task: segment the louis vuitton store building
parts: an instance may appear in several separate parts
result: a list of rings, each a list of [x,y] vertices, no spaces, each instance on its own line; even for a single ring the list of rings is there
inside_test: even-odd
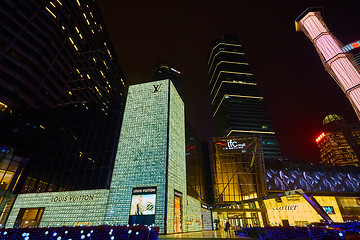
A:
[[[185,131],[184,120],[184,105],[178,93],[170,80],[162,80],[130,86],[128,93],[118,147],[110,188],[97,190],[22,194],[18,196],[8,219],[6,227],[51,226],[98,225],[119,225],[136,224],[153,225],[160,228],[161,234],[202,230],[202,210],[200,201],[187,196],[186,189]]]

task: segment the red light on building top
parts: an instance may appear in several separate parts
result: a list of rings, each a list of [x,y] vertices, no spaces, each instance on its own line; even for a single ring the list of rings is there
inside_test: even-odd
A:
[[[316,142],[318,143],[320,141],[325,137],[325,133],[321,133],[323,134],[320,134],[318,138],[316,138]]]
[[[360,44],[357,42],[353,43],[352,46],[353,48],[357,48],[360,47]]]

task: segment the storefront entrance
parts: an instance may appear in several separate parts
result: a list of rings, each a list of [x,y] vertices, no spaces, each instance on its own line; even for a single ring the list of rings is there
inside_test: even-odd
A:
[[[16,221],[14,225],[14,227],[26,228],[27,227],[38,227],[40,223],[45,207],[41,208],[21,208],[16,219]]]
[[[249,227],[261,227],[260,224],[259,218],[257,213],[253,213],[249,212],[250,213],[243,213],[235,214],[229,213],[227,218],[233,229],[239,229]]]
[[[182,194],[176,191],[175,190],[175,195],[174,200],[175,198],[174,207],[174,227],[174,232],[177,233],[182,232]]]

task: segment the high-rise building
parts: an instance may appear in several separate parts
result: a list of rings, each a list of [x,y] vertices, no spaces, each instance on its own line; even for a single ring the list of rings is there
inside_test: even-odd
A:
[[[323,119],[324,132],[315,140],[319,148],[321,161],[325,166],[347,166],[347,165],[360,167],[360,128],[359,124],[354,125],[347,124],[345,120],[341,116],[334,114],[330,114]]]
[[[202,203],[186,194],[185,126],[184,119],[184,105],[171,80],[165,79],[157,81],[134,85],[129,87],[116,157],[112,175],[110,189],[104,189],[52,192],[19,194],[11,210],[6,227],[32,227],[94,225],[127,225],[140,224],[153,225],[159,228],[161,233],[169,233],[201,231],[203,225],[205,229],[211,229],[212,221],[209,206]]]
[[[2,23],[0,27],[0,94],[1,122],[3,129],[0,134],[0,142],[6,145],[25,150],[32,154],[27,167],[18,183],[20,192],[39,192],[104,188],[108,186],[116,150],[121,121],[124,90],[125,86],[124,77],[95,1],[76,0],[78,1],[60,0],[47,2],[41,1],[18,1],[4,0],[1,5]]]
[[[111,224],[142,224],[159,226],[162,233],[169,233],[182,232],[185,224],[184,209],[186,202],[186,171],[184,105],[173,84],[169,79],[129,86],[128,94],[124,114],[117,155],[111,182],[108,205],[105,222]]]
[[[360,120],[360,118],[360,73],[360,69],[355,62],[351,54],[344,53],[342,49],[342,44],[330,31],[326,25],[321,15],[322,9],[320,8],[307,8],[295,21],[297,31],[301,31],[310,39],[317,51],[327,71],[334,79],[349,100],[354,109],[354,110]]]
[[[181,72],[172,66],[168,64],[163,62],[159,62],[154,72],[153,79],[154,81],[159,80],[170,79],[175,87],[181,98],[182,97],[183,99],[182,89],[181,76]]]
[[[261,136],[263,145],[265,159],[278,159],[281,155],[280,149],[268,114],[265,106],[263,97],[259,91],[257,83],[254,78],[242,47],[237,37],[232,35],[224,35],[217,38],[212,45],[208,65],[210,81],[210,87],[211,101],[213,108],[213,116],[215,124],[216,134],[219,137],[256,134]]]

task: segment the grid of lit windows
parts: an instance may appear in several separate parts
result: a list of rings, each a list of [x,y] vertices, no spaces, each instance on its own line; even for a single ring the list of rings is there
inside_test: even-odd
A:
[[[175,217],[174,216],[174,201],[175,203],[174,194],[174,189],[181,192],[185,197],[186,193],[186,169],[185,146],[185,133],[184,110],[184,106],[182,101],[174,86],[173,86],[171,82],[170,91],[170,105],[169,128],[169,140],[168,144],[169,148],[168,163],[168,179],[167,220],[167,233],[175,233],[174,225],[175,227],[174,221]],[[182,217],[182,223],[180,224],[184,225],[184,217]],[[184,206],[184,198],[182,198],[182,206]],[[184,215],[184,208],[183,210],[182,210]]]
[[[26,180],[18,182],[24,183],[21,192],[39,192],[81,189],[97,189],[107,187],[111,171],[119,133],[125,80],[101,17],[96,1],[75,0],[21,1],[3,0],[0,9],[5,24],[0,24],[0,46],[1,56],[0,85],[9,86],[0,90],[0,111],[13,112],[5,121],[4,128],[0,133],[0,143],[13,144],[22,149],[29,149],[32,153]]]

